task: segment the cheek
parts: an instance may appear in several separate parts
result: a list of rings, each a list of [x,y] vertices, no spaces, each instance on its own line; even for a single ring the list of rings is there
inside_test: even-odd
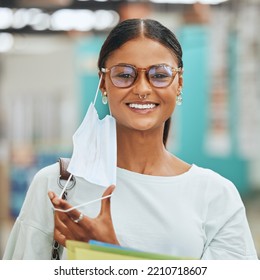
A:
[[[114,117],[117,117],[118,114],[120,117],[120,113],[122,110],[121,103],[122,97],[119,91],[118,93],[117,90],[113,89],[112,88],[112,93],[111,90],[107,91],[108,101],[109,107],[111,112]]]
[[[165,109],[164,107],[164,119],[167,120],[173,113],[175,109],[176,105],[176,104],[175,100],[173,100],[167,104],[167,108]]]
[[[173,86],[167,89],[169,90],[165,91],[167,92],[161,93],[161,97],[165,103],[169,105],[171,108],[171,106],[175,106],[176,102],[176,98],[178,93],[178,89],[177,86],[173,85],[171,85]]]
[[[164,96],[163,100],[164,104],[163,109],[166,116],[166,118],[171,116],[175,109],[176,105],[176,101],[177,93],[176,89],[174,89],[170,91]]]

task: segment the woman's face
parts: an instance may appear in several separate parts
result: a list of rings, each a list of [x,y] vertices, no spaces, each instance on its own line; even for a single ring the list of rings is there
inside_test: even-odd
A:
[[[180,92],[182,85],[182,75],[177,73],[172,83],[167,88],[157,88],[152,86],[146,78],[144,71],[138,73],[138,77],[133,85],[127,88],[119,88],[114,85],[109,77],[109,73],[104,74],[101,88],[102,92],[106,91],[112,115],[116,118],[118,128],[122,126],[132,129],[143,131],[163,127],[165,121],[171,116],[176,104],[176,96]],[[118,64],[131,64],[138,68],[146,68],[152,65],[161,64],[166,64],[174,68],[178,67],[177,59],[171,51],[157,41],[145,38],[137,38],[126,43],[121,47],[112,53],[107,60],[106,65],[106,69]],[[140,99],[139,94],[141,97],[146,96],[146,99]],[[139,106],[146,104],[146,106]]]

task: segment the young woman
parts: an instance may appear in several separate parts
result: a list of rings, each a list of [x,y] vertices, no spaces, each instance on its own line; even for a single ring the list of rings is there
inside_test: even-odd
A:
[[[4,258],[25,259],[50,259],[53,237],[64,247],[68,239],[87,241],[92,239],[134,248],[145,251],[199,259],[257,259],[256,253],[247,220],[243,204],[235,186],[229,181],[211,170],[188,164],[167,151],[166,146],[171,116],[177,103],[181,102],[181,94],[183,83],[183,67],[181,46],[173,33],[155,20],[131,19],[120,23],[113,29],[102,46],[98,62],[99,73],[101,80],[100,87],[104,99],[108,99],[109,108],[116,122],[117,158],[116,177],[116,186],[112,185],[105,189],[76,176],[76,186],[68,193],[68,201],[60,199],[56,194],[60,192],[56,182],[59,172],[57,164],[45,168],[37,174],[29,190],[24,206],[12,232]],[[75,205],[101,197],[103,193],[104,197],[114,194],[100,202],[66,212],[56,211],[53,216],[50,200],[54,207],[65,211]]]

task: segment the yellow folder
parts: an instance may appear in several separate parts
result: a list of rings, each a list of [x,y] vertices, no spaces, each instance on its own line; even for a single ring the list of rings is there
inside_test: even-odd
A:
[[[67,240],[66,243],[67,251],[67,255],[69,260],[170,260],[191,259],[189,258],[184,258],[168,255],[146,252],[136,250],[111,244],[95,241],[91,240],[89,243],[71,240]]]

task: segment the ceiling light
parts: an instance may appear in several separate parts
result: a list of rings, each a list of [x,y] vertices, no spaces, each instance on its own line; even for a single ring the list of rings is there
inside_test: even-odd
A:
[[[31,27],[35,30],[42,31],[40,30],[45,30],[49,29],[50,25],[50,16],[48,14],[44,13],[41,13],[34,15],[33,20],[30,24]]]
[[[157,3],[174,4],[193,4],[197,3],[206,4],[211,4],[213,5],[218,4],[229,1],[227,0],[151,0],[151,2]]]
[[[11,27],[13,20],[13,13],[11,9],[7,8],[0,8],[0,29],[7,29]]]
[[[51,18],[51,28],[54,30],[64,30],[68,31],[70,30],[87,31],[92,29],[94,24],[95,19],[94,14],[91,10],[78,10],[62,9],[53,13],[52,17]]]
[[[13,47],[14,39],[12,34],[6,33],[0,33],[0,53],[7,52]]]
[[[26,26],[29,22],[30,18],[27,9],[17,9],[14,13],[13,18],[12,27],[16,29],[20,29]]]
[[[96,30],[104,30],[112,27],[116,25],[119,21],[119,16],[117,12],[113,11],[101,10],[97,10],[95,13],[96,20],[95,21],[95,26],[94,26]]]

